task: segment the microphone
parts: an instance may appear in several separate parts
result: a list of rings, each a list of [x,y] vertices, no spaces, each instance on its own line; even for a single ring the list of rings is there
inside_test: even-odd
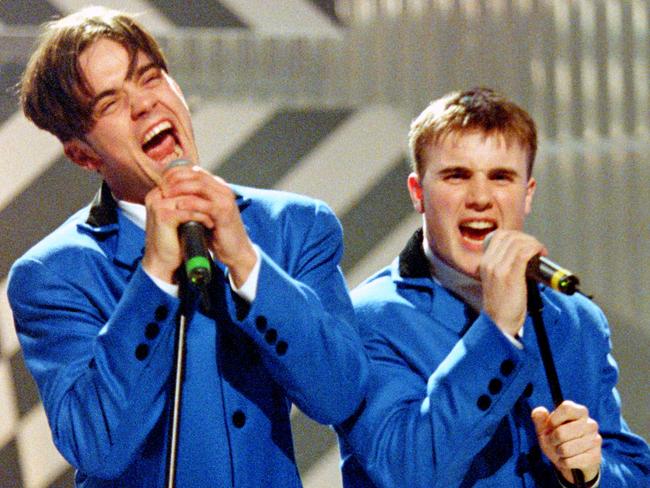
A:
[[[184,266],[186,274],[190,282],[198,287],[202,287],[208,284],[211,279],[211,260],[206,241],[206,229],[204,225],[195,221],[189,221],[179,226],[178,232],[182,250],[184,257]],[[189,161],[180,159],[170,162],[164,170],[167,171],[178,166],[191,165]]]
[[[526,270],[526,278],[546,285],[559,292],[569,295],[571,295],[578,291],[580,281],[578,277],[570,271],[560,266],[544,256],[537,255],[529,260]],[[483,244],[483,249],[486,250],[490,243],[492,236],[492,232],[485,237]]]

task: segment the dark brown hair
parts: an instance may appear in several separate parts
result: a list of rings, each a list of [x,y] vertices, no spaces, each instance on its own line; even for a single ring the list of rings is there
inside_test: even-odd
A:
[[[131,65],[128,70],[133,70],[137,52],[141,51],[150,58],[155,65],[167,72],[167,64],[159,45],[151,35],[131,17],[121,12],[100,7],[88,7],[68,16],[46,23],[37,48],[33,54],[23,75],[20,86],[20,101],[25,116],[39,127],[52,133],[62,142],[75,138],[82,138],[94,125],[91,102],[93,96],[80,68],[78,60],[82,52],[99,38],[107,38],[118,42],[128,51]]]

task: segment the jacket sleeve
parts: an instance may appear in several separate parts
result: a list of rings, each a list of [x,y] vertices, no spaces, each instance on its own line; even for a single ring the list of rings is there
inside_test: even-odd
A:
[[[49,421],[55,445],[71,464],[86,474],[103,478],[114,478],[126,469],[160,418],[165,404],[165,391],[173,360],[174,324],[178,304],[176,299],[159,290],[139,266],[124,290],[114,268],[97,264],[106,258],[93,253],[65,250],[46,262],[36,258],[23,258],[13,267],[10,277],[8,292],[18,334],[27,364],[37,383]]]
[[[264,243],[260,243],[261,264],[256,297],[250,307],[230,302],[232,320],[253,339],[262,353],[262,360],[275,381],[283,387],[289,399],[314,420],[324,424],[337,424],[352,415],[364,396],[368,370],[367,358],[360,340],[347,287],[339,266],[343,250],[341,225],[325,204],[317,204],[310,215],[293,216],[291,228],[300,228],[295,222],[308,222],[301,235],[285,235],[281,242],[282,250],[264,250]],[[285,263],[280,264],[280,254]]]
[[[404,486],[414,488],[459,486],[475,457],[485,447],[528,383],[535,360],[528,357],[526,352],[518,349],[498,330],[487,316],[482,314],[460,341],[450,336],[450,347],[444,345],[445,339],[428,334],[430,344],[416,345],[413,340],[412,346],[428,349],[431,359],[440,363],[426,380],[410,361],[414,355],[407,350],[399,350],[393,340],[382,334],[392,320],[409,320],[414,327],[431,326],[431,322],[419,323],[416,315],[405,318],[396,310],[371,306],[357,308],[363,339],[372,360],[367,398],[362,410],[338,429],[344,442],[343,451],[355,455],[356,460],[350,458],[352,471],[358,471],[357,460],[377,488]]]
[[[501,423],[543,369],[537,349],[529,347],[520,350],[510,343],[485,314],[481,314],[462,339],[445,334],[444,324],[439,324],[435,335],[425,331],[433,322],[420,316],[416,309],[382,303],[380,295],[356,303],[362,337],[371,357],[371,367],[367,398],[359,413],[337,429],[343,440],[344,459],[350,467],[349,478],[362,480],[367,476],[372,480],[350,485],[384,488],[399,486],[420,487],[440,487],[461,486],[475,459],[485,454],[482,450],[498,435]],[[586,316],[575,310],[567,312],[575,314],[569,322],[559,323],[566,346],[559,360],[561,376],[573,379],[563,388],[566,398],[587,405],[593,418],[598,421],[603,439],[603,457],[600,486],[641,486],[649,478],[650,464],[647,443],[630,432],[620,414],[620,403],[615,388],[617,373],[610,351],[608,329],[602,312],[591,305]],[[410,325],[399,332],[401,336],[420,330],[400,343],[391,322]],[[581,364],[576,364],[574,343],[590,351]],[[430,364],[438,364],[429,375],[414,358],[427,357]],[[527,318],[525,342],[535,345],[534,333]],[[548,466],[549,483],[554,483],[549,460],[543,460]]]
[[[620,398],[616,387],[618,376],[618,367],[611,353],[610,331],[605,315],[598,309],[594,309],[591,314],[599,329],[602,333],[597,336],[598,343],[594,344],[592,351],[599,351],[597,367],[599,381],[597,390],[593,401],[594,407],[590,407],[590,415],[597,420],[603,441],[602,448],[601,480],[599,486],[604,487],[614,486],[624,488],[650,486],[650,450],[647,443],[640,437],[632,432],[622,416]]]

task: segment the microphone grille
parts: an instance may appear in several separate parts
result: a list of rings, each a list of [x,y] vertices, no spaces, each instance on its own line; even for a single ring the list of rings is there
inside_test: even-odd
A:
[[[172,161],[166,166],[164,171],[167,171],[179,166],[191,165],[192,164],[190,161],[183,159],[177,159]]]
[[[494,233],[494,231],[486,235],[483,241],[482,246],[484,251],[488,249],[490,243]]]

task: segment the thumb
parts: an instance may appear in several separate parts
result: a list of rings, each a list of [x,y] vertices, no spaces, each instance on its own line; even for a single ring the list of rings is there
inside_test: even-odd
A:
[[[550,414],[548,410],[544,406],[539,406],[534,409],[531,413],[531,417],[538,435],[542,434],[546,428],[547,420]]]

